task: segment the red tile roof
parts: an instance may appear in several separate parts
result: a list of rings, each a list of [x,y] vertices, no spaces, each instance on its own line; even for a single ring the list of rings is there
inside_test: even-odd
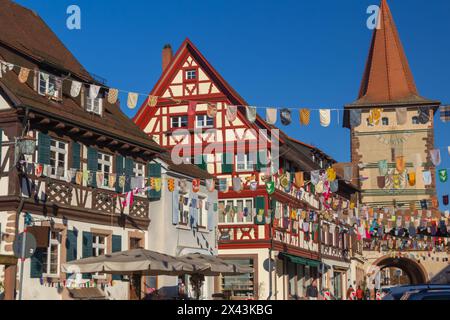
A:
[[[379,16],[379,28],[374,30],[372,41],[366,66],[362,81],[358,100],[351,105],[372,105],[422,103],[429,103],[432,102],[420,96],[416,87],[414,79],[411,71],[396,27],[389,7],[386,0],[381,0]]]

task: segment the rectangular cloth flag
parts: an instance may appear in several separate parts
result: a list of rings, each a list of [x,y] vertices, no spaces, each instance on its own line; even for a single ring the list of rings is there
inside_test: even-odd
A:
[[[450,122],[450,106],[442,106],[440,109],[440,115],[441,121],[445,123]]]

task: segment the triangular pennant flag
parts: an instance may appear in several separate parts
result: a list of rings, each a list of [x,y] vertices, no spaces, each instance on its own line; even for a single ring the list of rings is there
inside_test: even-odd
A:
[[[331,110],[329,109],[320,109],[319,111],[320,119],[320,123],[322,127],[326,127],[330,126],[331,122]]]
[[[378,108],[373,108],[375,109],[371,109],[370,112],[368,122],[370,126],[376,126],[380,124],[381,122],[382,109]]]
[[[434,165],[435,166],[439,166],[441,163],[441,156],[440,149],[435,149],[430,151],[431,160]]]
[[[448,181],[448,174],[447,169],[441,169],[443,170],[439,170],[439,178],[442,183],[444,183]]]
[[[379,175],[382,176],[386,176],[388,173],[388,164],[387,160],[382,160],[378,162]]]
[[[399,173],[403,173],[406,168],[406,160],[404,156],[400,156],[396,157],[396,168]]]
[[[133,92],[131,92],[128,94],[127,105],[130,109],[134,109],[136,107],[138,100],[138,94]]]
[[[248,106],[246,106],[246,115],[247,119],[250,123],[254,123],[256,120],[257,110],[256,112],[256,107]]]
[[[266,189],[268,194],[270,195],[274,193],[275,191],[275,185],[273,181],[269,182],[267,182],[266,185]]]
[[[108,94],[108,103],[112,104],[112,105],[116,103],[118,99],[119,90],[112,88],[110,88]]]
[[[280,117],[281,123],[285,126],[286,126],[290,125],[292,120],[291,111],[289,109],[285,108],[281,110],[280,111]]]
[[[207,117],[211,119],[212,119],[216,118],[217,114],[217,105],[213,104],[208,104],[207,109]]]
[[[267,108],[266,111],[266,121],[268,124],[275,125],[275,124],[277,121],[277,109],[271,108]]]
[[[155,107],[157,105],[158,101],[158,96],[156,96],[150,95],[147,100],[147,105],[150,107]]]
[[[232,123],[233,122],[236,120],[237,116],[237,106],[232,105],[228,105],[227,107],[226,114],[227,120]]]
[[[384,176],[381,176],[377,177],[377,184],[380,189],[384,189],[386,185],[386,177]]]
[[[30,69],[22,67],[21,66],[20,71],[18,77],[20,83],[25,83],[28,79],[30,71]]]
[[[415,186],[416,184],[416,172],[409,172],[408,175],[408,182],[411,187]]]
[[[89,98],[94,99],[96,99],[97,98],[101,87],[100,86],[91,84],[89,90]]]
[[[402,125],[406,124],[407,120],[407,108],[396,108],[396,113],[397,123],[398,125]]]
[[[200,190],[200,179],[193,179],[192,182],[192,190],[194,193],[198,193]]]
[[[449,195],[444,195],[443,198],[443,204],[446,206],[450,205],[449,204]]]
[[[77,81],[72,81],[70,95],[74,98],[78,97],[78,96],[80,93],[82,85],[82,83]]]
[[[306,126],[308,126],[310,122],[310,110],[308,109],[301,109],[300,112],[300,124]]]
[[[432,184],[432,176],[430,171],[424,171],[423,174],[423,181],[425,186],[428,186]]]

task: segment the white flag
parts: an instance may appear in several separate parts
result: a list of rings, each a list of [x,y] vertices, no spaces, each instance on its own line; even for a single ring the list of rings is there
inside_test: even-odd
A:
[[[90,86],[89,93],[89,98],[93,99],[97,98],[100,90],[100,86],[95,85],[91,84]]]
[[[136,107],[138,98],[138,94],[136,93],[130,92],[128,95],[128,99],[127,104],[130,109],[134,109]]]
[[[77,81],[72,81],[71,89],[70,93],[73,98],[77,98],[80,93],[80,92],[82,85],[83,84]]]

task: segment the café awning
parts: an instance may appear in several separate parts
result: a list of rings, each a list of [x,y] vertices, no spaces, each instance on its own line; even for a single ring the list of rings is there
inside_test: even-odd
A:
[[[313,267],[320,267],[320,261],[313,260],[305,258],[292,255],[283,253],[280,255],[286,258],[291,262],[295,264],[298,264]]]

